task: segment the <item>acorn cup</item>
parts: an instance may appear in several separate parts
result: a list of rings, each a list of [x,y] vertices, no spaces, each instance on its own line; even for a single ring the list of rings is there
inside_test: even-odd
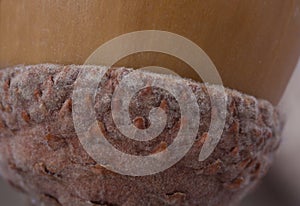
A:
[[[300,51],[300,1],[177,1],[165,0],[151,1],[141,0],[125,1],[121,0],[103,1],[72,0],[56,1],[31,0],[21,1],[0,0],[0,171],[2,176],[15,187],[30,197],[38,205],[213,205],[234,205],[253,188],[266,173],[272,162],[275,152],[279,146],[282,124],[276,108],[297,62]],[[105,59],[111,59],[121,50],[128,47],[124,43],[113,47],[103,61],[95,62],[87,61],[93,52],[109,41],[122,35],[140,31],[164,31],[182,38],[197,45],[219,74],[223,85],[203,84],[206,80],[186,61],[168,53],[144,49],[143,52],[133,53],[115,60],[111,65]],[[130,125],[138,129],[133,132],[156,131],[159,135],[147,142],[134,139],[136,133],[124,134],[115,120],[119,118],[123,121],[128,113]],[[181,77],[138,70],[148,66],[164,67],[176,73]],[[219,138],[211,132],[210,125],[215,116],[224,120]],[[144,86],[132,96],[126,96],[126,81]],[[143,41],[133,41],[131,47],[143,48],[144,43],[154,41],[151,36]],[[168,157],[175,162],[169,163],[160,161],[158,153],[170,152]],[[179,140],[181,128],[191,128],[196,125],[195,135],[189,131]],[[95,88],[76,95],[79,87],[93,84]],[[166,114],[166,124],[161,128],[161,118],[154,108]],[[225,102],[224,111],[214,102],[213,97]],[[123,111],[121,102],[125,96],[128,100],[128,109]],[[199,159],[201,152],[213,145],[203,160]],[[184,53],[178,42],[174,42],[171,48]],[[172,146],[179,141],[183,143],[172,152]],[[192,103],[198,107],[192,112],[181,107],[193,108]],[[118,89],[124,89],[123,95],[114,95]],[[120,153],[114,153],[109,150],[111,145]],[[94,109],[94,119],[88,115]],[[102,134],[100,141],[93,137]],[[193,115],[182,115],[185,110]],[[188,135],[195,139],[189,142]],[[99,147],[99,142],[106,146]],[[191,142],[190,147],[183,147]],[[172,95],[177,92],[179,97]]]

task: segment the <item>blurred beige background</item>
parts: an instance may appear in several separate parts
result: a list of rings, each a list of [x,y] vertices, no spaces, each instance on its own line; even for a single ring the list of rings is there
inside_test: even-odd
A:
[[[252,205],[261,206],[300,206],[300,163],[299,159],[300,155],[300,141],[299,137],[300,133],[300,87],[300,61],[290,81],[279,107],[281,111],[284,115],[286,120],[286,123],[283,134],[283,140],[274,165],[270,172],[263,180],[256,190],[252,192],[249,196],[245,198],[241,204],[241,206],[254,206]],[[21,194],[16,192],[5,182],[0,177],[0,206],[25,206],[26,202],[26,198]]]
[[[3,206],[25,206],[26,202],[25,196],[17,192],[10,186],[5,182],[4,182],[1,177],[0,182],[0,205]]]

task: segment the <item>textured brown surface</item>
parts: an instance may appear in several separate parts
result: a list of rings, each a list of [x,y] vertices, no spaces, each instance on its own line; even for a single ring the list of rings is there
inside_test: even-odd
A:
[[[72,119],[72,93],[78,73],[83,70],[84,66],[35,65],[26,67],[22,66],[0,70],[0,162],[1,174],[13,185],[20,190],[28,194],[38,202],[43,202],[47,205],[228,205],[237,201],[251,188],[256,184],[258,179],[264,175],[272,162],[273,154],[280,142],[280,126],[277,113],[268,102],[228,89],[226,91],[228,97],[226,125],[221,140],[212,155],[206,160],[202,162],[197,161],[200,150],[206,137],[210,120],[211,107],[208,95],[204,86],[193,81],[181,80],[183,84],[188,84],[196,95],[201,114],[201,119],[197,139],[192,148],[182,160],[172,167],[158,174],[141,177],[123,176],[107,170],[96,163],[83,149],[75,132]],[[132,70],[121,68],[110,70],[100,85],[103,91],[96,93],[95,108],[99,124],[106,133],[106,137],[119,149],[129,153],[146,154],[159,151],[172,142],[177,128],[180,115],[178,106],[167,92],[160,89],[153,89],[139,92],[133,100],[131,106],[131,115],[137,127],[147,127],[147,111],[154,106],[160,106],[168,112],[168,125],[160,136],[146,145],[141,145],[124,138],[114,127],[110,113],[110,101],[103,101],[104,97],[111,97],[113,90],[120,79]],[[162,76],[162,81],[172,77]],[[139,101],[146,101],[141,104],[135,104]]]

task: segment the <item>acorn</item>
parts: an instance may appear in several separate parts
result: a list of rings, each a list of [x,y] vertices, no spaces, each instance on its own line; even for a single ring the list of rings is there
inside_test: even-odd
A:
[[[0,71],[0,102],[3,107],[11,107],[10,111],[0,110],[1,123],[0,134],[1,174],[17,188],[28,195],[36,202],[48,205],[226,205],[239,201],[266,173],[272,162],[274,154],[280,143],[281,126],[278,113],[271,103],[228,88],[224,89],[224,97],[219,90],[221,86],[204,84],[180,77],[124,68],[109,68],[101,66],[88,66],[40,64],[40,65],[10,67]],[[123,90],[122,81],[128,79],[132,79],[136,74],[146,86],[130,99],[128,114],[133,125],[143,130],[160,123],[149,118],[152,109],[160,107],[167,117],[165,126],[158,136],[148,141],[138,141],[122,133],[112,114],[114,108],[119,115],[122,110],[118,107],[112,107],[113,103],[130,97],[114,95],[119,87]],[[194,111],[189,115],[183,113],[185,106],[192,109],[188,102],[179,104],[186,101],[186,95],[173,96],[172,92],[162,88],[168,84],[177,89],[179,94],[184,93],[180,90],[185,87],[191,89],[191,96],[195,96],[194,103],[199,109]],[[214,114],[225,114],[223,127],[219,140],[209,123],[213,122]],[[102,79],[97,78],[96,87],[89,92],[84,86],[90,84],[83,81],[84,85],[79,82],[85,77],[92,77],[98,73],[103,73]],[[221,107],[216,106],[212,98],[226,99],[224,111],[219,111]],[[171,151],[172,147],[176,149],[171,154],[180,157],[166,167],[159,162],[168,165],[172,158],[163,151]],[[216,144],[207,157],[200,160],[199,156],[207,147]],[[134,157],[130,163],[116,155],[115,148],[126,157]],[[185,152],[185,147],[189,142],[190,134],[194,134],[190,147]],[[160,85],[149,90],[149,81]],[[150,162],[146,157],[151,155],[159,161]],[[198,124],[193,124],[196,120],[197,110],[200,118]],[[183,128],[188,128],[182,137],[179,137]],[[87,113],[91,109],[95,111],[94,117]],[[108,156],[105,152],[106,148],[112,148]],[[36,90],[40,93],[40,97],[36,98]],[[196,132],[190,131],[196,125]],[[10,83],[6,90],[7,79]],[[163,156],[154,156],[161,152]]]
[[[298,13],[300,2],[280,1],[181,1],[163,0],[150,2],[146,0],[82,1],[67,0],[61,1],[28,0],[20,1],[1,0],[0,9],[0,174],[15,188],[29,196],[35,205],[170,205],[229,205],[237,203],[251,190],[266,173],[280,144],[282,120],[276,108],[297,62],[300,52],[300,21]],[[102,61],[86,64],[86,60],[98,48],[114,38],[130,33],[147,30],[168,32],[186,39],[199,47],[215,66],[224,85],[209,84],[186,62],[168,54],[150,51],[135,53],[120,59],[112,65],[106,63],[114,54],[127,47],[122,44],[116,45]],[[167,68],[181,76],[157,74],[137,69],[153,65]],[[140,84],[146,86],[128,98],[125,88],[134,88]],[[133,46],[144,47],[143,42],[132,42]],[[172,46],[179,51],[183,51],[175,41]],[[154,82],[169,89],[163,89],[150,84]],[[219,125],[210,124],[216,119],[220,119]],[[123,87],[125,79],[132,87]],[[127,110],[122,107],[124,102],[129,104]],[[129,79],[135,74],[142,78]],[[90,77],[87,82],[81,80],[85,77]],[[184,128],[189,132],[180,135]]]

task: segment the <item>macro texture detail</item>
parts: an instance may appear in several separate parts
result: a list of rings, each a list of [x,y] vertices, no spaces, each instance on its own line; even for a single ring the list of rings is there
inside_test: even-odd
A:
[[[226,124],[220,141],[211,155],[205,161],[198,161],[199,153],[208,136],[208,130],[211,119],[211,114],[219,108],[211,104],[207,89],[204,84],[190,80],[168,75],[161,75],[162,80],[175,79],[172,81],[180,81],[191,89],[196,97],[200,113],[199,129],[193,145],[186,155],[173,166],[159,173],[146,176],[136,177],[122,175],[109,170],[99,164],[84,150],[75,131],[72,113],[72,95],[78,75],[85,69],[98,67],[90,66],[41,64],[29,66],[18,66],[0,70],[0,173],[10,184],[30,197],[35,204],[72,206],[91,205],[122,205],[126,206],[137,205],[225,205],[239,201],[267,172],[272,162],[275,152],[280,144],[281,124],[278,112],[270,103],[231,89],[225,89],[227,99]],[[98,124],[108,141],[116,148],[122,152],[139,156],[145,156],[159,152],[165,149],[175,140],[180,124],[180,109],[177,102],[168,91],[155,87],[141,90],[131,99],[129,111],[131,120],[137,128],[144,129],[150,127],[149,112],[153,107],[161,107],[167,113],[167,125],[159,136],[147,142],[140,142],[124,137],[115,126],[111,112],[111,104],[113,93],[120,80],[134,70],[125,68],[110,68],[99,84],[100,91],[96,91],[94,105]],[[212,90],[218,86],[210,85]]]

